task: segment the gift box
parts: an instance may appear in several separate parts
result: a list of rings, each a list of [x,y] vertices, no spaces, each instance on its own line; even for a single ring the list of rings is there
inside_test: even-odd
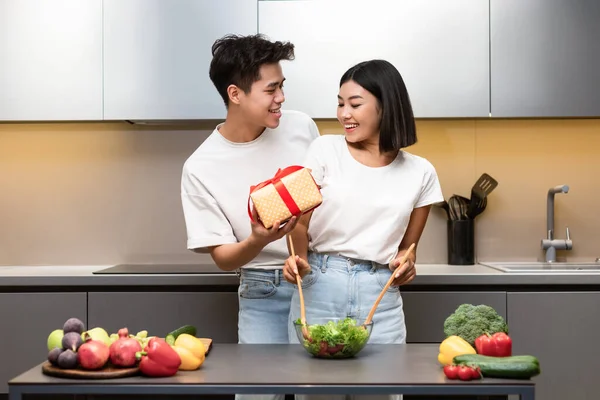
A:
[[[293,216],[299,216],[317,207],[321,204],[322,200],[320,189],[314,180],[309,169],[299,166],[291,166],[282,170],[278,170],[274,177],[251,188],[249,197],[252,201],[253,205],[256,210],[260,220],[266,228],[271,228],[277,219],[282,223],[289,220]],[[251,219],[250,205],[248,211]]]

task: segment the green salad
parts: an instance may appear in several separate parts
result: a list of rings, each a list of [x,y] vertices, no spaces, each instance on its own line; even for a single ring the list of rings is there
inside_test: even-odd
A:
[[[314,356],[319,357],[344,358],[353,356],[361,350],[367,342],[371,333],[361,325],[357,325],[356,320],[350,318],[346,318],[337,322],[331,321],[323,325],[316,324],[307,326],[309,334],[309,339],[304,339],[303,344],[307,351]],[[300,319],[298,319],[296,324],[301,324]]]

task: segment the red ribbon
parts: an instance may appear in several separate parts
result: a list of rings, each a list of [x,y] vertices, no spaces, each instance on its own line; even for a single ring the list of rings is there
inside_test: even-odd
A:
[[[282,170],[279,168],[274,177],[250,188],[250,194],[270,184],[273,184],[284,203],[292,215],[297,216],[302,213],[285,186],[281,181],[282,178],[304,168],[301,166],[290,166]],[[250,207],[250,196],[248,202],[248,214],[253,223],[252,213]]]

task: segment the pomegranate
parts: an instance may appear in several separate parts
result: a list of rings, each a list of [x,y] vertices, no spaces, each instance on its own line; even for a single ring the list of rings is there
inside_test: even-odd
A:
[[[97,370],[102,368],[107,363],[109,356],[109,347],[103,342],[99,340],[96,340],[89,338],[78,348],[77,355],[80,366],[84,369],[89,370]]]
[[[129,338],[129,333],[127,328],[123,328],[118,331],[119,339],[112,343],[109,349],[111,363],[116,366],[125,367],[131,367],[135,365],[137,361],[136,356],[136,352],[142,351],[141,344],[134,338]]]

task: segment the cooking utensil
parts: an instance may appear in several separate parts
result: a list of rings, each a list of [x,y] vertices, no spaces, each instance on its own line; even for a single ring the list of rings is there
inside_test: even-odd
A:
[[[435,206],[444,209],[447,215],[447,219],[451,219],[449,206],[447,201],[445,200],[443,201],[432,204]]]
[[[296,281],[298,288],[299,292],[300,306],[301,315],[302,331],[304,338],[308,340],[309,338],[309,334],[306,323],[306,316],[304,300],[300,275],[296,273]],[[296,257],[293,242],[291,235],[287,235],[291,252],[292,257],[295,263]]]
[[[486,209],[487,203],[487,197],[488,196],[484,197],[482,201],[478,201],[473,211],[471,211],[470,207],[470,203],[469,206],[468,217],[472,219],[473,219],[480,214]]]
[[[467,212],[469,206],[470,200],[462,196],[454,194],[454,195],[450,197],[448,201],[451,218],[451,220],[463,220],[468,219]]]
[[[468,209],[467,214],[468,218],[474,218],[476,209],[483,207],[483,200],[497,187],[498,183],[496,180],[486,173],[483,173],[473,186],[471,192],[471,198]]]
[[[460,214],[460,205],[458,201],[455,197],[456,196],[451,196],[448,200],[449,208],[450,220],[457,220],[459,219],[458,215]]]
[[[401,258],[398,267],[393,272],[391,276],[379,295],[371,309],[365,321],[364,325],[370,324],[375,313],[376,309],[384,295],[396,277],[396,273],[402,266],[406,261],[409,255],[413,252],[416,243],[413,243]]]

